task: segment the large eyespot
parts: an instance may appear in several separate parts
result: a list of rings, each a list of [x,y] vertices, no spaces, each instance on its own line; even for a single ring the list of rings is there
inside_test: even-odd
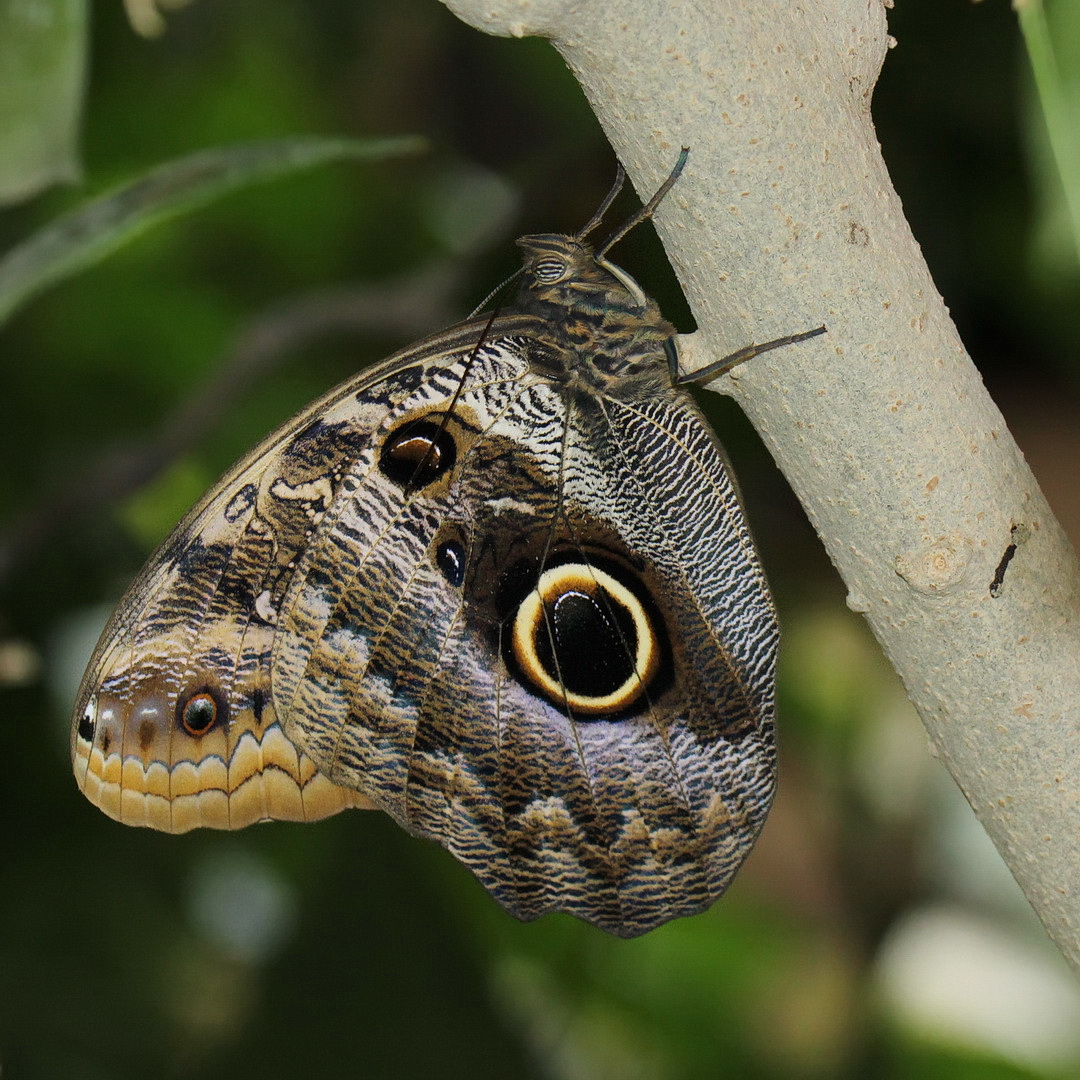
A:
[[[531,270],[536,281],[543,284],[553,283],[562,279],[567,274],[568,266],[563,259],[553,256],[544,256],[537,260]]]
[[[186,733],[195,738],[201,738],[216,726],[223,724],[227,717],[227,706],[220,692],[210,687],[202,687],[179,699],[176,712],[178,726]]]
[[[560,708],[587,720],[626,712],[637,704],[660,670],[665,656],[662,625],[636,591],[607,571],[587,562],[567,562],[542,572],[534,588],[522,600],[512,618],[510,648],[515,666],[531,689]]]
[[[380,453],[379,466],[383,474],[395,484],[410,491],[426,488],[454,466],[457,455],[455,439],[448,429],[436,421],[426,419],[417,421],[407,421],[388,435]]]

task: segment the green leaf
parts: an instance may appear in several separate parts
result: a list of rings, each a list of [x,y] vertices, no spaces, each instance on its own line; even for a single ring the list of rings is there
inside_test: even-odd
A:
[[[1073,0],[1048,4],[1041,0],[1024,0],[1014,4],[1027,51],[1058,182],[1047,203],[1060,203],[1063,195],[1066,213],[1059,216],[1071,227],[1073,260],[1080,259],[1080,134],[1076,122],[1080,107],[1080,79],[1076,75],[1080,54],[1080,10]]]
[[[87,21],[86,0],[3,0],[0,4],[0,204],[20,201],[55,183],[73,182],[81,176],[78,149],[81,111],[85,79]]]
[[[423,140],[407,137],[364,140],[323,137],[294,137],[225,147],[202,152],[162,165],[136,180],[61,217],[0,259],[0,325],[31,297],[63,279],[98,262],[151,227],[249,185],[328,162],[346,159],[376,161],[421,150]]]

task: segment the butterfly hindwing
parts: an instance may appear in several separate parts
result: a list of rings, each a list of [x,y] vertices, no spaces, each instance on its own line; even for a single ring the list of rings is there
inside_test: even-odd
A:
[[[372,432],[394,402],[424,380],[431,361],[422,343],[336,389],[283,426],[226,475],[170,536],[138,576],[104,632],[80,688],[72,731],[72,752],[77,780],[86,794],[117,820],[177,832],[200,826],[235,829],[262,819],[313,820],[349,806],[370,806],[359,792],[334,786],[284,734],[272,697],[271,660],[279,606],[296,564],[350,468],[370,444]],[[475,342],[475,328],[465,338]]]

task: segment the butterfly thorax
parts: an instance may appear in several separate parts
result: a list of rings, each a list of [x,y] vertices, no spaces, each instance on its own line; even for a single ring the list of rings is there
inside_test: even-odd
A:
[[[585,241],[561,234],[539,234],[519,238],[517,242],[524,251],[523,280],[514,309],[521,314],[536,315],[551,353],[539,362],[544,374],[570,384],[582,381],[595,391],[616,396],[648,392],[642,383],[654,384],[657,389],[670,386],[669,351],[676,332],[628,273],[597,256],[593,247]]]

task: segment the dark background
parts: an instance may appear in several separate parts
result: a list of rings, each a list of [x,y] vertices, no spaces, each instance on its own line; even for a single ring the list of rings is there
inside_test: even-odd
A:
[[[96,4],[84,137],[86,183],[0,213],[0,251],[71,206],[164,160],[219,143],[298,133],[424,134],[429,153],[376,165],[337,165],[249,190],[159,229],[26,307],[0,335],[0,530],[17,557],[0,582],[0,634],[9,662],[0,687],[0,1067],[4,1078],[257,1076],[667,1078],[1009,1078],[1077,1075],[1080,996],[926,745],[922,730],[781,479],[736,409],[718,398],[710,406],[735,461],[786,631],[781,677],[782,793],[762,840],[731,892],[707,914],[623,943],[563,916],[517,925],[441,850],[406,836],[379,814],[350,813],[316,826],[264,825],[241,833],[165,836],[114,825],[77,794],[68,765],[68,712],[82,666],[108,610],[153,547],[218,473],[288,414],[361,366],[466,313],[516,265],[513,236],[579,227],[608,188],[615,161],[575,83],[545,41],[490,39],[461,24],[434,0],[315,0],[309,3],[202,2],[170,16],[167,35],[152,43],[134,36],[116,4]],[[935,278],[980,369],[1063,521],[1077,533],[1077,264],[1062,248],[1047,196],[1057,180],[1040,168],[1040,128],[1015,17],[1003,1],[903,0],[889,18],[900,45],[889,54],[873,108],[886,159]],[[147,461],[167,417],[259,329],[306,297],[362,306],[383,290],[404,300],[405,315],[358,318],[349,332],[329,325],[269,359],[253,383],[200,399],[207,415],[224,400],[223,417],[203,432],[196,409],[190,448],[143,486],[109,485],[118,451]],[[644,228],[620,246],[619,259],[685,328],[686,310],[654,235]],[[1034,998],[1039,1007],[1016,1046],[1001,1038],[1000,997],[1010,1024]],[[959,979],[935,1006],[936,971]],[[1057,1043],[1038,1022],[1065,1017]],[[413,294],[403,284],[416,273],[435,275]]]

